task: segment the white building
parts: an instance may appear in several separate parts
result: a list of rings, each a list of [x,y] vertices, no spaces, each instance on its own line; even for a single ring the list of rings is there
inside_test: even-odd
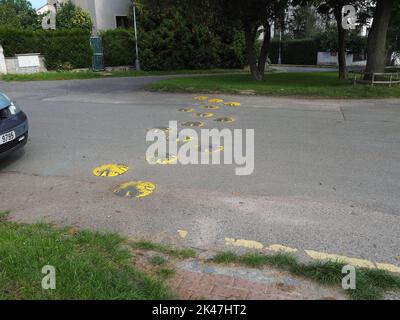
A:
[[[38,9],[37,13],[43,14],[49,11],[51,7],[58,8],[62,4],[71,1],[75,5],[81,7],[85,11],[89,13],[93,22],[93,32],[96,33],[101,30],[112,29],[120,27],[128,27],[128,18],[127,16],[131,1],[129,0],[48,0],[48,4]]]

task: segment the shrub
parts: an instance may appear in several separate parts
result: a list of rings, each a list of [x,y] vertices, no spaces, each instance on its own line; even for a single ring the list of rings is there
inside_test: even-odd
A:
[[[83,68],[91,66],[92,56],[92,52],[89,41],[90,35],[87,31],[74,29],[68,30],[39,30],[35,31],[0,28],[0,42],[4,49],[5,56],[14,56],[15,54],[32,53],[39,53],[45,56],[46,67],[50,70],[55,70],[64,65],[70,68]]]
[[[119,28],[121,29],[102,31],[101,36],[103,45],[103,49],[105,66],[112,66],[133,65],[136,59],[135,48],[134,34],[131,30],[123,29]]]

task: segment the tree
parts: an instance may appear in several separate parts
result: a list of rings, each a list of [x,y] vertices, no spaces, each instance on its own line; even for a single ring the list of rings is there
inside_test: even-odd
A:
[[[284,20],[285,12],[288,6],[289,0],[215,0],[216,10],[222,22],[226,24],[232,23],[240,26],[244,33],[245,39],[246,56],[251,70],[252,79],[256,81],[263,80],[266,64],[271,42],[271,26],[273,22],[281,22]],[[262,28],[264,36],[259,54],[258,55],[255,46],[260,27]]]
[[[348,5],[352,5],[357,6],[360,1],[352,0],[295,0],[294,3],[303,6],[315,5],[318,9],[318,12],[327,16],[333,16],[336,22],[337,29],[338,45],[337,49],[338,53],[339,73],[339,79],[346,79],[348,74],[348,70],[346,62],[346,39],[347,33],[342,24],[343,16],[343,10],[344,6]]]
[[[76,6],[69,1],[68,3],[62,4],[57,12],[56,20],[56,24],[57,28],[62,29],[73,29],[73,28],[86,30],[90,32],[92,31],[93,24],[90,15],[79,7]]]
[[[40,27],[39,19],[32,7],[31,3],[26,0],[0,0],[0,25],[8,27],[30,29],[36,29]]]
[[[365,76],[367,80],[370,78],[373,73],[383,73],[385,69],[386,45],[389,23],[395,1],[393,0],[378,0],[376,4],[375,12],[374,13],[372,26],[368,36],[367,53],[367,64],[365,72],[366,74]]]

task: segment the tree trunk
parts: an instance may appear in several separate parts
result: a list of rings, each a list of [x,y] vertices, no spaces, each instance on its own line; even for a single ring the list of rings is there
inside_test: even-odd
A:
[[[394,0],[379,0],[376,7],[373,22],[368,38],[367,53],[366,80],[370,79],[372,73],[383,73],[385,69],[386,47],[386,42],[388,27],[392,9],[393,8]]]
[[[245,36],[245,46],[247,59],[249,64],[252,77],[253,81],[262,81],[263,79],[263,74],[260,73],[257,63],[256,53],[254,48],[255,44],[255,40],[257,30],[254,31],[250,23],[246,22],[244,22]]]
[[[258,69],[260,74],[264,77],[265,71],[265,67],[267,60],[270,48],[271,40],[271,28],[268,22],[264,24],[264,38],[260,53],[258,65]]]
[[[339,78],[342,79],[346,79],[348,75],[348,72],[346,60],[346,32],[342,25],[342,7],[343,6],[339,5],[335,7],[334,13],[337,25],[338,35],[338,51],[339,73]]]

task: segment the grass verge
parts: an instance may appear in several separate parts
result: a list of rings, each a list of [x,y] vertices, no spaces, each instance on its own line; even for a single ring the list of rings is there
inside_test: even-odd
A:
[[[282,96],[314,97],[319,98],[381,98],[400,97],[400,85],[394,86],[392,88],[380,86],[373,87],[365,85],[359,85],[353,86],[352,81],[338,79],[337,72],[314,72],[310,73],[268,73],[263,81],[259,82],[253,82],[248,74],[217,75],[198,77],[191,77],[167,79],[148,85],[147,89],[151,91],[158,91],[204,93],[220,93],[239,94],[243,92],[252,92],[259,95]]]
[[[340,285],[344,276],[342,273],[343,263],[331,261],[309,263],[311,264],[305,264],[298,262],[294,256],[287,254],[266,255],[254,254],[247,254],[241,256],[231,252],[224,252],[218,254],[214,257],[213,262],[223,264],[229,264],[234,263],[254,267],[270,266],[285,270],[294,275],[312,280],[324,285],[336,286]],[[352,299],[363,300],[375,300],[384,298],[385,291],[400,290],[400,276],[381,270],[377,270],[358,268],[356,274],[356,290],[346,290],[346,292]]]
[[[209,74],[232,73],[240,73],[245,71],[238,69],[211,69],[207,70],[187,70],[165,71],[122,71],[100,72],[84,71],[86,72],[49,72],[29,74],[9,74],[0,76],[0,79],[7,81],[43,81],[66,80],[91,79],[121,77],[128,77],[151,76],[169,75],[198,74]]]
[[[71,229],[58,229],[49,225],[42,224],[30,225],[21,225],[4,221],[4,214],[0,224],[0,300],[45,300],[49,299],[84,300],[141,300],[168,299],[172,297],[161,279],[157,279],[135,269],[131,261],[132,257],[128,250],[124,247],[124,239],[115,234],[106,234],[87,231],[77,232],[71,232]],[[56,290],[43,290],[41,284],[43,279],[42,268],[47,265],[55,266],[56,272]]]
[[[175,249],[165,245],[152,243],[152,242],[144,240],[140,240],[142,241],[137,241],[129,242],[129,245],[134,249],[144,250],[149,251],[154,251],[169,255],[175,258],[184,259],[195,258],[197,253],[193,250],[188,248],[180,249]]]

